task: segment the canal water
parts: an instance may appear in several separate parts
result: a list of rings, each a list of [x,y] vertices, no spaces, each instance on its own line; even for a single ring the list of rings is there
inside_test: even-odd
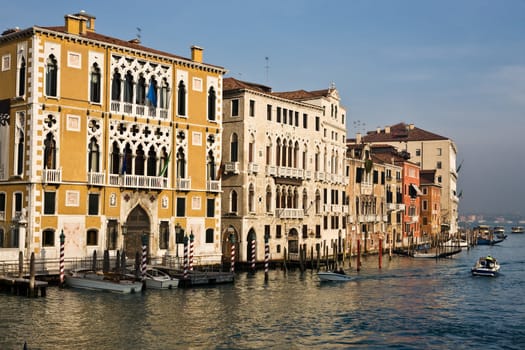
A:
[[[357,272],[354,265],[344,267],[356,280],[344,283],[320,283],[314,272],[271,270],[266,284],[262,270],[254,275],[239,273],[234,284],[202,288],[156,291],[127,295],[49,287],[47,297],[32,299],[0,293],[0,349],[21,349],[26,341],[29,349],[345,349],[353,348],[398,349],[525,349],[525,235],[509,234],[507,240],[495,246],[478,246],[451,259],[415,259],[404,257],[383,258],[382,269],[378,269],[378,256],[371,256],[364,259],[361,271]],[[478,257],[490,253],[501,262],[501,275],[495,278],[470,276],[470,269]]]

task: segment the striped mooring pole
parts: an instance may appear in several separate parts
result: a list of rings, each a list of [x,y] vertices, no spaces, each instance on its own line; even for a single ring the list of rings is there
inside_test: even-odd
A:
[[[267,234],[265,234],[265,260],[264,269],[265,277],[265,281],[268,281],[269,260],[269,235]]]
[[[230,235],[231,251],[231,269],[230,267],[231,273],[233,273],[235,272],[235,238],[234,234],[232,234]]]
[[[184,240],[184,252],[183,275],[183,279],[186,280],[188,276],[188,237],[189,236],[185,235]]]
[[[255,241],[256,243],[255,239],[252,238],[251,245],[251,261],[252,259],[251,267],[254,272],[255,272]]]
[[[62,287],[64,283],[65,273],[64,275],[65,265],[65,255],[64,250],[65,236],[62,229],[60,236],[60,260],[59,264],[60,280],[60,287]]]
[[[190,245],[189,262],[189,270],[192,271],[193,271],[193,266],[194,248],[194,235],[191,231],[190,235],[189,240],[190,238]]]
[[[144,234],[142,236],[142,258],[141,271],[141,275],[142,281],[144,281],[146,273],[147,267],[147,236],[148,235]]]

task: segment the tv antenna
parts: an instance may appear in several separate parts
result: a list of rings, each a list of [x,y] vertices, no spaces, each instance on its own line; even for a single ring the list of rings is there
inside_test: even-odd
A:
[[[268,84],[269,74],[269,58],[267,55],[265,58],[266,63],[265,67],[266,75],[266,81]]]
[[[136,27],[137,33],[137,35],[136,36],[139,41],[141,41],[141,29],[140,27]]]

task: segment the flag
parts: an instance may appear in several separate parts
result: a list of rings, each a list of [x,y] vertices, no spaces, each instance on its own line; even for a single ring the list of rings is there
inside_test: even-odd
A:
[[[159,175],[161,177],[163,177],[167,171],[171,155],[171,150],[166,159],[162,169]]]
[[[217,180],[221,180],[222,175],[224,171],[224,165],[221,161],[221,163],[219,167],[217,176]]]
[[[156,107],[157,105],[157,96],[155,87],[152,81],[149,86],[148,95],[147,93],[147,98],[152,106]]]

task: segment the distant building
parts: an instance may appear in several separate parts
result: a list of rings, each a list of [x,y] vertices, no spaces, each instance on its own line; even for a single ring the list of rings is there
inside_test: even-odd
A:
[[[322,254],[326,246],[331,253],[335,242],[341,247],[345,234],[346,216],[348,209],[345,186],[348,180],[344,173],[346,128],[346,113],[336,88],[313,91],[272,92],[271,88],[260,84],[250,83],[231,78],[224,78],[223,124],[222,209],[222,233],[230,244],[224,246],[224,258],[229,261],[231,246],[235,244],[236,260],[244,262],[259,262],[265,259],[265,236],[268,240],[270,259],[283,259],[286,251],[291,258],[297,258],[301,246],[308,252],[320,250]]]
[[[422,170],[420,173],[420,186],[423,193],[421,197],[421,226],[422,236],[425,241],[435,241],[443,237],[439,237],[442,231],[441,224],[441,212],[440,208],[441,202],[441,187],[436,179],[436,170]]]
[[[410,161],[419,166],[421,170],[436,170],[436,181],[442,187],[441,202],[441,223],[448,226],[451,233],[456,233],[458,226],[458,211],[459,199],[457,191],[457,180],[458,176],[456,160],[457,156],[457,149],[455,143],[450,139],[416,127],[412,124],[399,123],[395,125],[369,132],[362,137],[363,142],[374,144],[389,144],[410,155]]]
[[[74,15],[66,15],[64,26],[42,27],[6,31],[0,38],[0,104],[1,108],[0,145],[0,260],[17,259],[19,250],[26,256],[34,252],[38,259],[59,257],[60,234],[65,233],[65,257],[85,257],[108,250],[113,257],[117,251],[124,251],[132,259],[146,241],[149,256],[154,259],[182,256],[183,236],[188,237],[194,247],[195,263],[219,263],[221,255],[220,226],[220,182],[216,178],[221,158],[221,112],[223,68],[204,63],[202,48],[192,47],[190,59],[142,46],[137,39],[126,41],[95,32],[95,17],[83,12]]]

